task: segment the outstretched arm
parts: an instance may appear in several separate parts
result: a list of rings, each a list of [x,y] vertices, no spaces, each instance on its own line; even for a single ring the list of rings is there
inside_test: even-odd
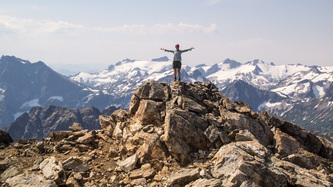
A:
[[[193,50],[191,49],[195,49],[196,48],[192,47],[191,48],[183,50],[181,51],[183,52],[187,52]]]
[[[161,48],[161,50],[164,50],[166,52],[172,52],[173,53],[175,51],[164,49],[166,48]]]

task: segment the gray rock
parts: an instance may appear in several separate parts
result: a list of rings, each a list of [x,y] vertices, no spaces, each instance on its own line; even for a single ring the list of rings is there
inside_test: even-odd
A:
[[[100,124],[102,128],[104,131],[104,133],[110,137],[112,136],[113,131],[115,127],[115,123],[111,117],[112,116],[100,115],[99,118]]]
[[[78,138],[77,141],[79,143],[84,144],[88,144],[95,141],[95,137],[96,133],[95,131],[92,131],[88,133],[83,136]]]
[[[148,81],[150,82],[145,82],[142,86],[141,91],[137,91],[140,93],[140,99],[148,99],[157,101],[161,101],[165,99],[164,88],[165,87],[161,84],[155,81]]]
[[[207,121],[193,113],[189,112],[179,109],[171,109],[167,111],[165,119],[165,132],[161,139],[163,141],[164,141],[170,153],[178,160],[183,164],[188,163],[190,158],[188,154],[190,153],[191,148],[196,149],[206,149],[208,146],[208,140],[205,135],[202,129],[208,126]]]
[[[185,186],[186,187],[221,187],[221,186],[223,187],[222,182],[220,179],[206,179],[202,178],[204,179],[199,179]]]
[[[37,158],[34,162],[33,165],[32,170],[35,171],[40,169],[40,164],[44,159],[44,158],[40,156],[38,157]]]
[[[183,185],[183,186],[192,181],[193,181],[197,180],[200,176],[200,173],[198,168],[194,168],[196,169],[183,169],[175,173],[172,173],[168,179],[166,185],[166,186]]]
[[[57,161],[55,157],[51,157],[46,159],[40,164],[40,170],[41,168],[42,172],[46,179],[52,180],[56,182],[58,185],[62,185],[66,183],[66,174],[61,164]]]
[[[74,132],[83,130],[82,129],[82,125],[79,123],[74,122],[72,126],[71,126],[68,128]]]
[[[15,166],[11,166],[5,170],[1,175],[1,180],[3,181],[7,180],[7,179],[12,177],[18,174],[19,172],[19,168]]]
[[[69,137],[69,136],[73,134],[73,132],[71,131],[56,131],[52,132],[49,132],[50,138],[51,136],[51,141],[58,142],[64,139]]]
[[[159,123],[159,122],[161,119],[160,111],[157,102],[152,100],[142,99],[140,102],[139,108],[138,109],[134,117],[132,117],[140,121],[144,124],[150,124]]]
[[[140,178],[136,179],[134,179],[129,183],[133,186],[145,186],[147,184],[147,180],[144,178]]]
[[[272,167],[268,167],[264,160],[270,155],[267,149],[262,145],[256,141],[242,141],[240,142],[235,142],[222,146],[213,159],[213,168],[211,172],[214,178],[217,178],[222,180],[223,185],[228,186],[239,186],[246,182],[259,186],[287,186],[288,180],[286,176],[276,168]]]
[[[62,163],[64,170],[73,170],[77,172],[84,172],[89,170],[89,168],[83,161],[83,160],[78,157],[74,156],[75,157],[70,157],[62,162]]]
[[[128,172],[134,169],[138,160],[138,158],[139,158],[137,154],[135,154],[122,161],[118,161],[117,163],[122,170]]]
[[[6,181],[9,185],[14,187],[15,186],[40,187],[57,187],[58,185],[52,180],[45,179],[43,175],[31,174],[24,173],[8,179]]]
[[[246,129],[242,129],[237,133],[236,133],[235,137],[235,141],[257,141],[256,137],[248,130]]]

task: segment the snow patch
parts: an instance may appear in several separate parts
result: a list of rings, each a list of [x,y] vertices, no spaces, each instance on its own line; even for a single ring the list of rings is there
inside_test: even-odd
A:
[[[49,98],[48,101],[52,101],[57,100],[61,102],[65,101],[64,100],[62,96],[53,96]]]
[[[258,111],[261,111],[261,109],[265,108],[265,107],[267,103],[267,101],[264,102],[258,106]]]
[[[39,103],[39,99],[34,99],[29,101],[28,101],[22,104],[22,107],[21,105],[20,109],[29,108],[36,106],[41,106]]]
[[[327,105],[328,107],[332,105],[333,105],[333,101],[329,101]]]
[[[317,98],[322,96],[326,94],[325,93],[324,88],[318,85],[314,85],[313,87],[312,85],[313,92],[314,94]]]
[[[13,115],[14,116],[14,120],[15,120],[19,117],[24,113],[26,112],[18,112]]]
[[[25,130],[23,135],[21,139],[24,139],[25,134],[28,133],[28,127],[29,123],[27,123],[26,127],[25,125]]]

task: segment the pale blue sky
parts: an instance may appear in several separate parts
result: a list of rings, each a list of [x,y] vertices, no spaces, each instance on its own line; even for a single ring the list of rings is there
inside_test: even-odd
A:
[[[176,43],[180,44],[181,48],[196,47],[194,51],[183,55],[183,62],[188,65],[207,64],[213,64],[229,58],[242,62],[258,59],[279,64],[301,63],[308,65],[333,65],[333,0],[184,0],[180,1],[172,0],[116,0],[59,0],[55,1],[35,0],[0,0],[0,55],[12,55],[32,61],[41,60],[52,66],[70,68],[74,64],[81,64],[79,70],[105,68],[109,65],[125,58],[148,60],[166,55],[173,56],[158,49],[162,47],[172,49]]]

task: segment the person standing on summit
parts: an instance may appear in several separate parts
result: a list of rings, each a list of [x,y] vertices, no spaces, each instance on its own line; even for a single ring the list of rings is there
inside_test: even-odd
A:
[[[175,82],[177,80],[176,78],[177,70],[178,72],[178,79],[180,82],[181,78],[181,72],[180,74],[181,67],[181,63],[182,57],[181,59],[181,54],[185,52],[190,51],[196,48],[192,47],[190,49],[180,50],[179,48],[179,44],[176,44],[175,46],[176,50],[168,50],[164,48],[161,48],[161,50],[164,50],[166,52],[170,52],[174,54],[173,63],[174,74],[174,78]]]

